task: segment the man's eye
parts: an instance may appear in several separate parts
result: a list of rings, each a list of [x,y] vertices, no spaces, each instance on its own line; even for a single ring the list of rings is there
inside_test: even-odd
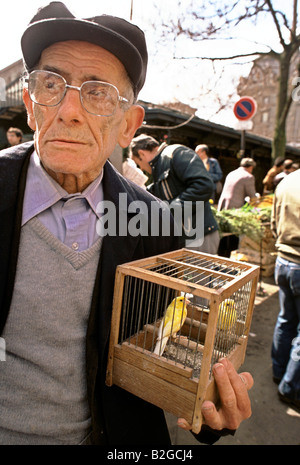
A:
[[[92,89],[89,91],[89,95],[94,96],[101,99],[106,99],[108,97],[108,93],[104,90],[100,89]]]
[[[54,81],[45,81],[44,83],[44,87],[51,90],[52,89],[53,89],[58,86],[56,84]]]

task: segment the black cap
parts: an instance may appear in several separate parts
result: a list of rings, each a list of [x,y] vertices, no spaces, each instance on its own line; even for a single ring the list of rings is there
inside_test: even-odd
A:
[[[98,45],[107,50],[117,57],[124,66],[134,86],[136,96],[143,86],[145,81],[148,57],[144,33],[139,27],[121,18],[108,15],[103,15],[85,19],[75,18],[74,16],[62,2],[52,2],[45,7],[40,8],[29,24],[22,37],[21,44],[25,66],[28,71],[32,70],[37,63],[43,50],[55,43],[70,40],[75,40],[86,41]]]

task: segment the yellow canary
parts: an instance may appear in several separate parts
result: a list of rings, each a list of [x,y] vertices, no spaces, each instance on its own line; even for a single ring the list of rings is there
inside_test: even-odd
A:
[[[218,329],[225,331],[228,330],[232,329],[232,328],[236,321],[237,317],[237,315],[235,307],[235,301],[232,299],[226,299],[220,304],[219,308],[219,312],[217,324]]]
[[[187,306],[186,306],[189,302],[184,296],[180,296],[173,299],[171,303],[168,306],[165,312],[158,331],[158,335],[155,348],[153,353],[158,355],[162,355],[164,351],[165,347],[170,336],[174,337],[179,330],[183,324],[186,318],[187,314]]]

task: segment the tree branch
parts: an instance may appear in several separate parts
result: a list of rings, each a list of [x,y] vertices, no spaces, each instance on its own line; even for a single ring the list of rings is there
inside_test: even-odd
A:
[[[277,19],[275,10],[273,8],[273,4],[272,6],[271,0],[266,0],[266,4],[268,5],[269,9],[270,12],[273,18],[274,23],[276,27],[277,31],[280,41],[281,45],[285,48],[286,44],[284,40],[281,32],[280,25]]]
[[[258,55],[272,55],[274,58],[279,59],[279,55],[276,51],[271,50],[267,52],[255,52],[242,54],[242,53],[234,55],[223,57],[212,57],[198,56],[188,57],[184,56],[178,57],[174,56],[173,59],[180,60],[200,59],[207,60],[215,61],[220,60],[224,60],[222,61],[228,60],[245,57],[254,57]]]
[[[291,34],[291,41],[296,37],[297,21],[297,8],[298,0],[294,0],[293,9],[293,20]]]

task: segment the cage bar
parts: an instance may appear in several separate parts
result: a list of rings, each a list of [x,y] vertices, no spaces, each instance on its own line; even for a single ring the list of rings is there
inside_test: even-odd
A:
[[[237,369],[243,364],[253,310],[256,289],[259,272],[259,267],[229,259],[185,249],[175,251],[121,265],[117,268],[116,275],[106,382],[109,386],[115,384],[152,403],[190,422],[195,433],[200,431],[202,422],[201,405],[205,399],[216,400],[217,393],[212,373],[212,366],[221,357],[228,357]],[[164,348],[160,336],[160,326],[166,322],[166,307],[170,307],[168,321],[170,336]]]

